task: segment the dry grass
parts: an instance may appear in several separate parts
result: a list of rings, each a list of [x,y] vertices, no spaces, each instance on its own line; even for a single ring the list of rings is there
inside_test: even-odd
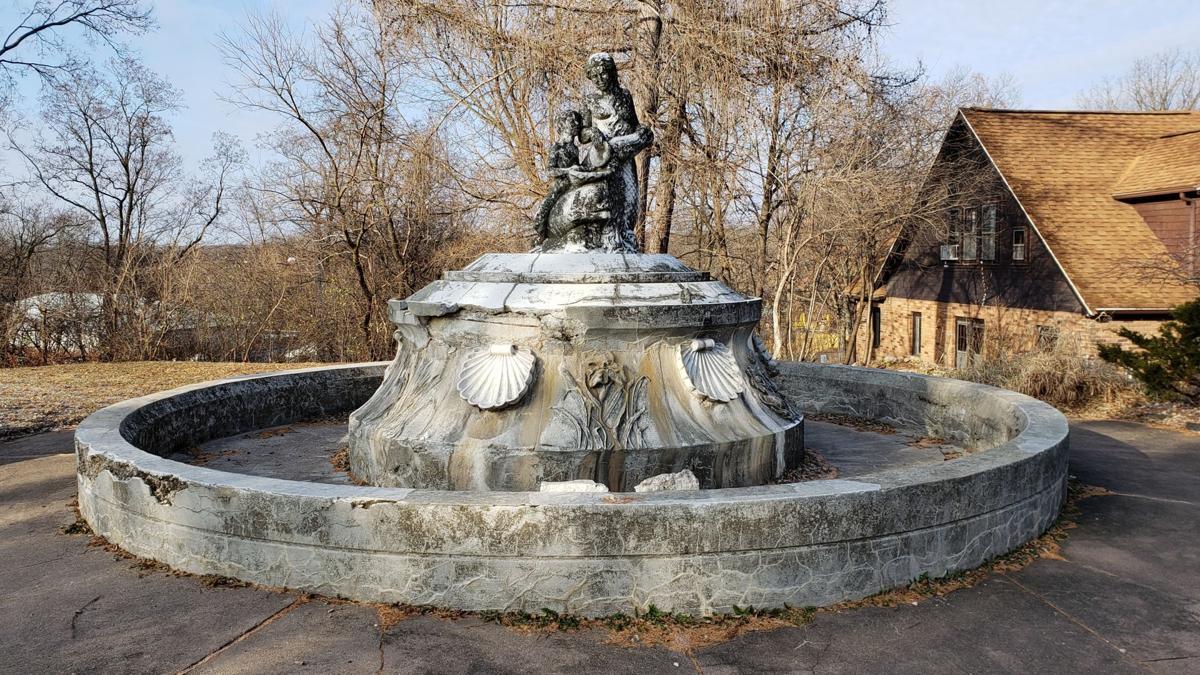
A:
[[[0,440],[73,425],[100,408],[122,400],[188,384],[238,375],[293,369],[317,364],[277,363],[139,362],[119,363],[85,363],[0,369]]]
[[[1074,419],[1093,420],[1113,419],[1131,421],[1165,429],[1200,433],[1200,407],[1179,402],[1150,401],[1140,386],[1116,366],[1096,359],[1087,359],[1065,350],[1050,353],[1013,355],[1002,361],[994,358],[964,370],[946,369],[907,359],[885,360],[875,364],[881,367],[910,372],[975,381],[1021,392],[1054,405]]]
[[[1021,392],[1067,411],[1083,410],[1093,406],[1125,405],[1133,398],[1140,397],[1140,388],[1127,374],[1117,367],[1099,359],[1085,358],[1067,349],[1057,349],[1052,351],[1034,352],[984,360],[956,373],[960,378]]]

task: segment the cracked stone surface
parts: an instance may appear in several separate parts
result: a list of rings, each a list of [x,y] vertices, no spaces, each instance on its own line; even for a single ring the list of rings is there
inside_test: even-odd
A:
[[[1041,559],[1022,570],[991,576],[980,585],[910,605],[818,613],[810,625],[744,635],[726,643],[700,647],[680,638],[665,649],[606,645],[606,634],[594,631],[525,634],[470,617],[454,620],[415,616],[382,629],[373,607],[314,599],[278,615],[301,596],[249,588],[206,588],[197,579],[144,571],[88,544],[86,535],[61,535],[57,529],[75,518],[65,505],[75,491],[74,456],[69,435],[43,435],[0,444],[0,598],[0,673],[178,672],[203,659],[200,673],[382,672],[386,673],[563,672],[646,673],[650,672],[977,673],[1047,672],[1190,673],[1200,669],[1200,543],[1194,535],[1200,512],[1198,436],[1119,422],[1085,422],[1072,425],[1071,473],[1088,484],[1106,487],[1114,494],[1086,499],[1058,559]]]
[[[693,613],[730,611],[734,606],[822,605],[869,595],[917,578],[973,567],[1034,537],[1052,522],[1062,501],[1067,455],[1065,420],[1053,409],[1020,395],[972,384],[879,371],[785,363],[783,382],[802,398],[818,387],[845,406],[824,411],[847,416],[868,408],[914,433],[952,432],[977,451],[956,460],[886,468],[848,478],[726,490],[616,494],[428,491],[286,481],[182,464],[136,449],[124,435],[162,453],[258,428],[264,418],[280,425],[351,408],[371,391],[379,366],[343,366],[241,379],[138,399],[99,411],[76,431],[81,510],[95,530],[126,550],[185,570],[352,598],[461,608],[539,611],[543,608],[592,615],[660,609]],[[953,428],[967,404],[989,419]],[[926,413],[917,427],[911,399],[925,402]]]

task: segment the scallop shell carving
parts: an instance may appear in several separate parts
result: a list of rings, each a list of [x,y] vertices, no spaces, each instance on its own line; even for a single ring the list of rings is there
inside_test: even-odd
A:
[[[712,401],[725,402],[733,400],[744,390],[744,381],[733,354],[725,344],[711,339],[695,339],[679,348],[679,367],[683,379],[688,382],[697,394]]]
[[[511,344],[497,344],[474,350],[465,358],[456,386],[461,397],[472,405],[483,410],[495,410],[503,408],[516,402],[527,392],[533,381],[536,357],[530,350]]]

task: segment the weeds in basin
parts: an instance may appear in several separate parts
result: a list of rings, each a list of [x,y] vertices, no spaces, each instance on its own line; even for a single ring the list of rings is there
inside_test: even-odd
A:
[[[838,469],[830,464],[816,448],[806,448],[800,465],[788,470],[780,477],[768,482],[768,484],[780,484],[832,479],[838,476]]]
[[[898,433],[895,427],[879,420],[832,413],[823,413],[815,412],[805,414],[805,419],[825,422],[841,426],[850,427],[862,431],[866,431],[886,435]]]
[[[910,447],[923,448],[943,446],[950,444],[947,440],[943,438],[935,436],[923,436],[912,439],[905,444]]]
[[[294,429],[290,426],[281,426],[257,431],[245,434],[245,437],[250,438],[264,439],[286,435],[294,431]]]
[[[370,484],[357,476],[351,471],[348,445],[342,445],[330,456],[330,464],[335,472],[345,474],[352,484],[362,486],[367,486]]]
[[[187,462],[193,465],[200,466],[206,466],[217,460],[232,457],[245,451],[238,449],[230,449],[222,451],[207,451],[202,448],[197,446],[189,449],[183,453],[187,458]]]
[[[330,457],[330,462],[334,471],[341,473],[349,473],[350,469],[349,452],[348,446],[342,446]]]

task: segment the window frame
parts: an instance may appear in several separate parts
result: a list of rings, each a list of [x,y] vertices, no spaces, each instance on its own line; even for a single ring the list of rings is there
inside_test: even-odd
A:
[[[959,256],[960,262],[973,263],[980,261],[979,253],[981,214],[981,206],[973,206],[962,209],[961,229]]]
[[[1026,264],[1029,260],[1029,228],[1025,225],[1017,225],[1012,227],[1011,231],[1010,246],[1011,261],[1016,264]],[[1020,234],[1022,240],[1020,244],[1017,243],[1017,235]],[[1018,257],[1018,249],[1020,252],[1020,257]]]
[[[911,312],[910,319],[910,355],[916,357],[921,357],[921,344],[923,337],[923,317],[921,312]]]
[[[957,207],[952,207],[948,209],[948,223],[946,244],[952,246],[960,243],[961,229],[961,215],[962,209]]]
[[[953,366],[957,369],[962,369],[970,365],[973,359],[977,362],[982,358],[986,336],[985,331],[985,321],[981,318],[956,316],[954,326],[955,362]]]
[[[1000,203],[993,201],[983,203],[980,207],[978,245],[978,260],[989,263],[996,261],[997,241],[1000,219]],[[990,211],[991,216],[990,223],[990,231],[987,227],[988,220],[987,215]]]

